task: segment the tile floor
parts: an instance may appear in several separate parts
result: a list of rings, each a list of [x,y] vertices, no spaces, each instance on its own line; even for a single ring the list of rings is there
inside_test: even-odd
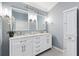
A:
[[[56,48],[51,48],[53,49],[50,49],[38,55],[39,56],[63,56],[63,52],[61,52],[55,49]]]

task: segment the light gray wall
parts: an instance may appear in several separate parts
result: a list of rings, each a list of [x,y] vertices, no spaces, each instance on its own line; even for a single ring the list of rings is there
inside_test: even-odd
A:
[[[0,18],[0,56],[1,54],[1,47],[2,35],[2,28],[1,23],[2,25],[1,20],[1,16]],[[2,3],[0,1],[0,15],[3,15],[1,14],[2,12]]]
[[[0,15],[2,15],[2,3],[0,1]]]
[[[49,19],[49,21],[53,22],[50,24],[49,25],[49,31],[53,36],[53,45],[62,49],[63,49],[63,11],[70,8],[75,7],[79,7],[79,2],[60,2],[53,8],[52,8],[48,15]]]
[[[1,45],[2,41],[2,21],[1,20],[2,20],[0,16],[0,55],[1,57],[1,46],[2,44]]]

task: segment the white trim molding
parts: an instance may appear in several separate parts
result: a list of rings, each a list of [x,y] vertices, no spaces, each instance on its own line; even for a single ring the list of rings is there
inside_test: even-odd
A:
[[[53,48],[63,53],[64,51],[64,50],[55,46],[53,46]]]

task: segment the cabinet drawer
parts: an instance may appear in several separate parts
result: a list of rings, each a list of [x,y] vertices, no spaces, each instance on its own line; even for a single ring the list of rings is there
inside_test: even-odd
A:
[[[40,37],[33,37],[33,41],[36,42],[36,41],[40,41]]]
[[[35,50],[41,48],[41,45],[37,45],[32,48]]]
[[[41,48],[37,48],[39,49],[34,49],[33,52],[34,55],[36,55],[40,53],[41,53]]]
[[[41,44],[41,41],[37,41],[32,44],[36,45]]]
[[[42,52],[42,48],[41,44],[36,44],[38,45],[34,45],[33,48],[33,54],[36,55]]]
[[[40,53],[41,49],[37,49],[36,51],[35,49],[35,53],[38,53],[36,54]]]
[[[44,36],[49,37],[51,35],[46,34],[48,35],[44,35]]]
[[[35,47],[41,45],[43,43],[40,41],[36,41],[38,42],[33,42],[33,47]]]
[[[12,43],[13,45],[22,44],[28,41],[25,39],[18,39],[16,40],[12,40]]]

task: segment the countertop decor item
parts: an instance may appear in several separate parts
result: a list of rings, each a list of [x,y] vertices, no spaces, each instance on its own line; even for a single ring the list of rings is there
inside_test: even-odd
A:
[[[14,35],[14,31],[9,31],[8,34],[9,32],[9,37],[13,37]]]
[[[14,26],[14,23],[15,19],[12,15],[11,19],[10,17],[6,15],[7,20],[9,25],[10,30],[8,31],[9,35],[9,37],[13,37],[14,35],[14,28],[13,30]]]

